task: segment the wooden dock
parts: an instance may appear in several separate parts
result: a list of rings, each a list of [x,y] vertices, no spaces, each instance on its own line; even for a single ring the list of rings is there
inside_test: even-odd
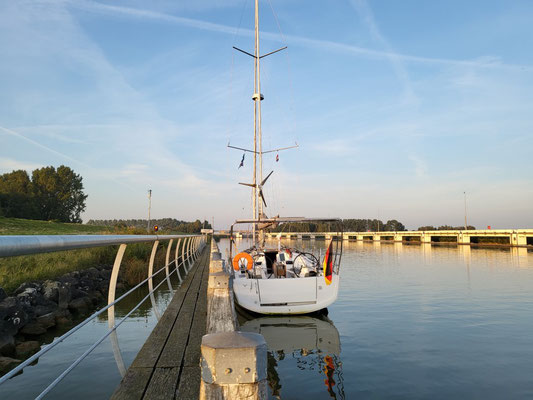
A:
[[[210,254],[209,246],[206,246],[181,285],[177,290],[171,302],[138,354],[111,398],[115,400],[122,399],[197,399],[199,395],[201,375],[200,365],[202,336],[206,333],[207,294]]]

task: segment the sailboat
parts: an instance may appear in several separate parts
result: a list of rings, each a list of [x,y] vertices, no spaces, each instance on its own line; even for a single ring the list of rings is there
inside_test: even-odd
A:
[[[233,239],[234,226],[244,224],[252,226],[252,247],[237,253],[232,239],[230,245],[228,264],[233,274],[233,287],[236,303],[246,310],[261,314],[305,314],[324,310],[337,299],[340,280],[340,264],[342,252],[342,233],[332,237],[323,255],[283,245],[279,239],[277,246],[267,245],[264,234],[265,230],[319,222],[337,225],[342,232],[342,220],[334,218],[326,218],[278,217],[268,218],[264,210],[267,206],[264,195],[263,188],[273,171],[263,178],[263,155],[290,149],[298,145],[263,151],[262,145],[261,114],[261,102],[265,99],[261,92],[260,71],[260,60],[285,49],[286,47],[261,55],[259,36],[259,13],[258,0],[255,0],[255,50],[253,54],[244,50],[234,47],[238,51],[254,58],[254,93],[252,97],[254,104],[254,131],[253,150],[229,145],[227,147],[253,153],[253,168],[252,183],[239,183],[252,188],[252,219],[238,220],[231,226],[230,234]]]

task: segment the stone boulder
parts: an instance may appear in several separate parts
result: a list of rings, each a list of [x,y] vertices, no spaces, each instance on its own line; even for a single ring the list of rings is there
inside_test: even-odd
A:
[[[33,309],[36,318],[50,313],[54,311],[58,308],[57,304],[53,302],[49,302],[48,304],[40,305],[36,305]]]
[[[33,336],[37,336],[46,333],[46,329],[37,322],[35,321],[36,322],[31,322],[26,324],[19,332],[24,335]]]
[[[93,267],[91,267],[85,271],[85,275],[87,276],[93,281],[100,279],[100,273],[97,268]]]
[[[14,297],[9,297],[0,302],[0,354],[9,354],[13,352],[14,348],[14,340],[13,338],[20,329],[27,324],[29,317],[24,308],[18,299]]]
[[[28,341],[20,343],[16,347],[16,351],[17,357],[23,358],[27,358],[39,351],[41,346],[40,345],[38,341]]]
[[[23,282],[13,293],[13,295],[17,296],[19,294],[23,292],[28,288],[37,288],[38,286],[39,285],[35,282]]]
[[[60,282],[48,280],[43,283],[42,288],[43,297],[47,300],[50,301],[54,301],[52,302],[58,303],[59,299],[59,291],[61,284]]]
[[[45,329],[51,328],[51,327],[55,326],[56,322],[55,321],[56,316],[54,312],[50,312],[50,313],[37,317],[36,322]]]
[[[70,311],[75,312],[79,314],[87,314],[90,308],[91,309],[92,308],[92,304],[91,300],[87,297],[80,297],[74,299],[69,303],[68,307]]]
[[[15,359],[8,357],[0,357],[0,375],[3,375],[8,372],[22,362],[21,360]]]
[[[61,284],[58,290],[58,304],[59,308],[63,309],[67,309],[68,307],[68,303],[71,301],[72,297],[71,285],[68,283],[61,283]]]

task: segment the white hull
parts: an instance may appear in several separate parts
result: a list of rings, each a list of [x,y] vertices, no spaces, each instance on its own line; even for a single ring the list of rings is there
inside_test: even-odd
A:
[[[305,314],[315,312],[328,307],[337,299],[340,279],[338,274],[334,274],[330,286],[326,284],[323,276],[308,277],[292,279],[234,279],[233,288],[237,304],[250,311],[261,314]]]

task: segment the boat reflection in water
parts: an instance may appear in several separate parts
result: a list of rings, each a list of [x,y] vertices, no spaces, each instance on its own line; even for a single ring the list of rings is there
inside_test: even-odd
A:
[[[297,367],[301,370],[316,371],[325,385],[325,389],[333,399],[345,399],[342,370],[342,364],[340,358],[341,347],[339,333],[331,320],[325,316],[269,316],[254,318],[248,314],[244,315],[238,314],[242,331],[258,333],[263,335],[267,343],[268,349],[268,362],[267,379],[274,398],[281,398],[282,378],[278,372],[281,362],[291,358],[295,360]],[[321,391],[316,398],[323,398],[325,393]]]

